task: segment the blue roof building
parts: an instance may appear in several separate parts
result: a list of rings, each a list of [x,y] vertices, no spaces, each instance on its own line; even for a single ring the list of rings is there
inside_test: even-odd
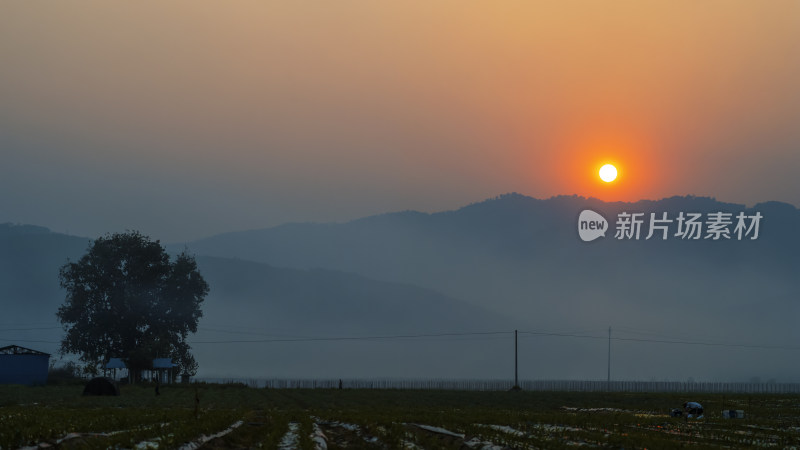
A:
[[[12,345],[0,348],[0,384],[44,385],[47,381],[49,362],[49,354],[26,348]]]
[[[108,362],[105,364],[104,368],[107,369],[127,369],[127,367],[124,361],[120,358],[110,358]]]

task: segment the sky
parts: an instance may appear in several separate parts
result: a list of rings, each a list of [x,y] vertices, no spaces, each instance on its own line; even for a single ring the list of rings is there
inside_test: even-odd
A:
[[[1,2],[0,8],[0,222],[29,223],[87,237],[134,228],[162,241],[179,242],[228,231],[268,227],[291,221],[340,221],[394,210],[444,211],[511,191],[541,198],[571,193],[623,201],[691,194],[748,204],[774,199],[800,205],[800,15],[800,2],[792,0],[753,1],[439,1],[419,0],[396,2],[149,1],[119,2],[66,0],[58,2]],[[620,176],[614,183],[602,184],[595,173],[607,161],[617,165]]]

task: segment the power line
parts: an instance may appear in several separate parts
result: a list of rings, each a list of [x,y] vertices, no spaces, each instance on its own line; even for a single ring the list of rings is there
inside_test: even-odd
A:
[[[18,342],[23,343],[42,343],[55,344],[59,344],[62,342],[58,341],[34,340],[14,339],[13,339],[5,339],[6,342],[10,342],[14,343]]]
[[[718,341],[724,341],[728,338],[726,336],[712,335],[707,333],[702,330],[695,330],[691,332],[679,330],[675,330],[667,332],[665,331],[658,332],[653,330],[644,330],[621,326],[616,326],[615,331],[621,331],[625,334],[629,334],[649,336],[654,338],[675,339],[698,339]]]
[[[256,340],[241,340],[219,341],[194,341],[189,344],[218,344],[241,343],[260,343],[283,342],[303,342],[326,341],[349,341],[372,340],[414,339],[417,338],[440,337],[477,336],[483,336],[507,334],[514,333],[510,331],[493,331],[491,332],[448,333],[422,334],[388,335],[366,336],[325,337],[293,338],[264,339]]]
[[[257,343],[312,342],[386,340],[461,337],[484,338],[491,339],[491,336],[513,335],[514,331],[463,332],[459,333],[432,333],[387,335],[353,336],[282,337],[278,335],[271,335],[266,333],[229,331],[225,330],[215,330],[208,328],[201,328],[213,332],[274,336],[270,339],[208,340],[193,341],[189,344],[222,344]],[[623,337],[612,336],[610,340],[616,341],[665,344],[736,348],[799,351],[800,346],[719,342]],[[519,331],[519,335],[564,337],[600,340],[609,340],[608,336],[562,332],[536,331]],[[62,328],[60,327],[33,327],[28,328],[0,329],[0,332],[7,331],[29,331]],[[4,339],[13,342],[40,343],[59,344],[59,341],[20,339]]]
[[[510,331],[493,331],[489,332],[443,333],[391,335],[361,336],[345,336],[311,337],[264,339],[242,340],[194,341],[190,344],[221,344],[244,343],[270,343],[293,342],[342,341],[382,340],[451,337],[506,335],[514,333]],[[709,342],[659,339],[612,337],[609,340],[634,342],[685,345],[714,346],[739,348],[793,350],[800,350],[800,347],[759,344]],[[593,335],[561,332],[531,331],[519,331],[520,335],[566,337],[600,340],[608,340],[608,336]]]
[[[24,331],[43,330],[56,329],[60,329],[63,327],[59,326],[56,326],[52,327],[42,327],[20,328],[0,328],[0,332],[11,331]]]
[[[0,327],[7,327],[12,326],[10,327],[29,326],[54,326],[59,324],[59,322],[50,321],[44,322],[20,322],[0,323]]]
[[[520,331],[519,334],[525,334],[539,336],[546,336],[569,337],[581,338],[596,339],[608,339],[604,336],[594,335],[589,335],[572,333],[556,332],[532,331]]]
[[[201,328],[212,327],[210,328],[223,329],[241,330],[250,331],[261,331],[265,329],[265,325],[260,325],[254,326],[238,324],[223,324],[211,322],[202,321],[197,325]],[[284,332],[290,332],[294,331],[295,327],[281,327],[270,325],[269,324],[268,328],[273,331]]]
[[[688,345],[711,346],[739,348],[768,349],[791,350],[800,350],[799,346],[786,346],[762,344],[730,343],[707,342],[699,341],[668,340],[664,339],[631,338],[618,337],[611,337],[610,340],[622,341],[652,343]],[[551,336],[566,337],[583,338],[601,340],[607,340],[608,336],[590,335],[583,335],[571,333],[543,332],[529,331],[520,331],[521,334],[525,334],[543,336]]]
[[[250,331],[242,331],[226,330],[217,328],[209,327],[198,327],[198,330],[216,333],[234,334],[249,335],[253,335],[273,337],[278,338],[309,338],[310,336],[287,335],[283,334],[273,334],[260,332]]]
[[[758,344],[745,344],[723,343],[718,343],[694,341],[659,340],[655,339],[629,338],[611,338],[614,340],[638,342],[660,343],[671,344],[693,345],[726,347],[741,348],[764,349],[789,350],[800,350],[800,347],[796,346],[787,346]]]

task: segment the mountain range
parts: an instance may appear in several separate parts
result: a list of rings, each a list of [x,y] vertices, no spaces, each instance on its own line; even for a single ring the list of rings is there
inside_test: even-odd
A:
[[[167,246],[173,251],[187,249],[198,256],[199,265],[211,288],[194,349],[205,375],[262,377],[287,376],[509,377],[513,368],[511,334],[334,341],[213,342],[318,337],[354,337],[523,330],[520,341],[520,373],[527,378],[605,378],[608,330],[611,326],[613,375],[619,379],[711,379],[740,380],[755,376],[798,382],[795,344],[800,337],[797,327],[800,259],[800,212],[792,205],[771,201],[748,207],[704,197],[689,196],[625,203],[570,196],[536,199],[518,194],[508,194],[450,211],[429,214],[412,211],[384,214],[342,223],[291,223],[268,229],[228,233],[192,242]],[[57,269],[68,258],[76,258],[87,248],[88,239],[52,233],[36,226],[0,226],[0,284],[8,309],[3,323],[53,323],[55,310],[64,297],[57,284]],[[646,222],[639,240],[614,237],[618,214],[626,212],[676,219],[680,213],[761,214],[758,239],[682,239],[676,236],[674,220],[667,239],[647,238]],[[609,220],[606,236],[590,243],[579,240],[577,217],[584,208],[594,210]],[[57,340],[59,329],[16,333],[28,339],[48,333]]]

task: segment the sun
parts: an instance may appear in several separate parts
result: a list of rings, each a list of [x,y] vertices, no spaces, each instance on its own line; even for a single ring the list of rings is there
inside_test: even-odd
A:
[[[617,170],[615,166],[610,164],[605,164],[600,168],[599,173],[600,178],[605,182],[611,182],[615,180],[617,176]]]

